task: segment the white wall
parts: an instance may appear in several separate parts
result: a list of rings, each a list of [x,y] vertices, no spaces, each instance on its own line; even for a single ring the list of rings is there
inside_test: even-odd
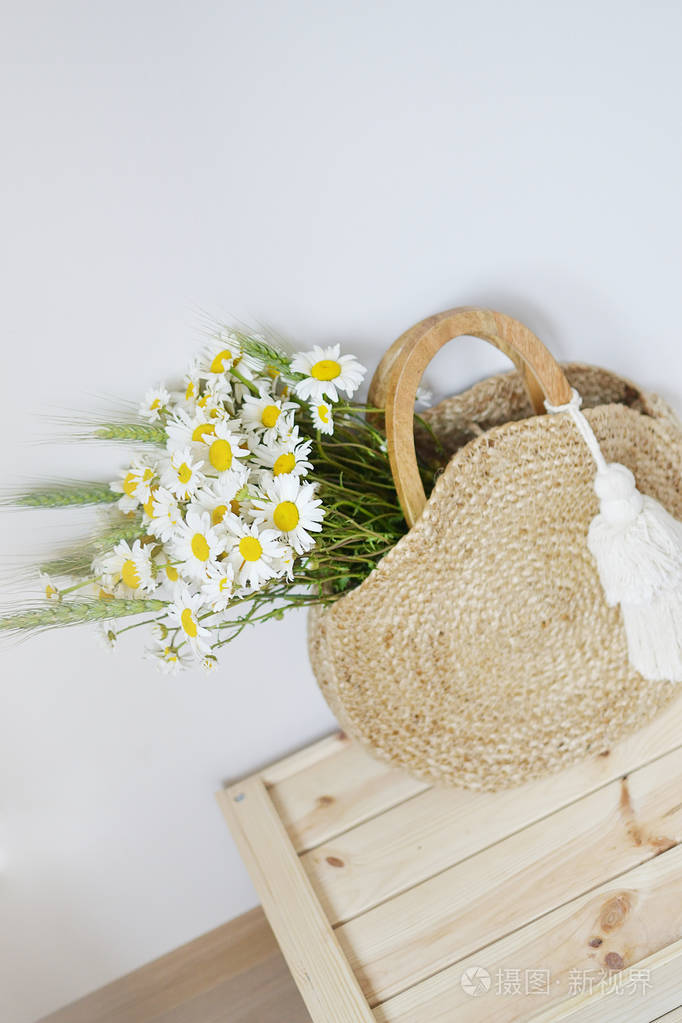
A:
[[[51,427],[35,417],[50,406],[94,408],[93,393],[136,398],[157,379],[181,370],[200,338],[201,310],[218,317],[270,323],[305,344],[340,340],[372,367],[383,347],[415,320],[453,304],[490,304],[525,320],[562,356],[607,364],[674,398],[679,395],[680,185],[681,5],[610,0],[553,4],[537,0],[409,3],[147,2],[4,3],[0,106],[1,110],[1,480],[39,472],[107,476],[123,456],[110,448],[34,445]],[[215,787],[325,733],[334,725],[307,666],[301,617],[241,637],[217,674],[162,678],[141,658],[137,639],[116,656],[107,656],[87,633],[53,634],[2,649],[1,715],[0,1018],[25,1023],[251,907],[256,898],[212,798]],[[47,545],[78,516],[2,515],[4,560]],[[441,358],[440,391],[454,389],[499,362],[469,341]]]

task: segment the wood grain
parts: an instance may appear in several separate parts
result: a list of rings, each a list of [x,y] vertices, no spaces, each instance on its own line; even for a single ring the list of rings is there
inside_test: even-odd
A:
[[[423,792],[303,854],[302,863],[319,898],[332,923],[345,922],[476,853],[638,767],[654,756],[661,756],[680,746],[682,735],[682,706],[674,705],[648,725],[614,747],[559,773],[508,791],[494,793],[434,788]]]
[[[376,1023],[483,1023],[492,1019],[497,1023],[512,1023],[530,1018],[537,1012],[566,1001],[581,991],[597,990],[603,977],[606,981],[682,937],[682,847],[678,847],[583,895],[511,934],[375,1008]],[[491,985],[483,995],[473,996],[464,989],[461,980],[476,968],[487,971]],[[526,993],[527,980],[535,970],[543,972],[536,993]],[[624,991],[621,1001],[622,1020],[627,1020],[631,992]],[[640,979],[641,989],[647,988],[644,977]]]
[[[315,1023],[333,1020],[337,1023],[373,1023],[374,1018],[366,1000],[310,885],[262,779],[257,776],[216,795],[227,819],[292,974]]]
[[[342,732],[335,732],[315,742],[292,753],[288,756],[268,766],[259,773],[268,788],[280,784],[292,776],[315,769],[317,765],[333,755],[349,749],[352,741]]]
[[[259,907],[151,962],[44,1018],[41,1023],[189,1023],[209,1023],[214,1020],[242,1023],[310,1023],[309,1016],[262,909]]]
[[[324,842],[361,822],[369,819],[427,789],[428,785],[411,777],[404,771],[390,767],[370,756],[357,745],[345,742],[337,751],[272,785],[269,790],[271,798],[296,850],[302,852]]]
[[[568,1020],[574,1023],[649,1023],[652,1013],[664,1012],[676,1003],[680,996],[680,963],[682,955],[682,939],[644,959],[635,967],[625,971],[621,982],[626,984],[633,971],[648,970],[652,986],[644,996],[629,996],[625,1017],[623,999],[617,988],[604,995],[599,992],[589,995],[579,995],[563,1004],[534,1016],[529,1023],[563,1023]]]
[[[682,1007],[678,1007],[664,1016],[660,1017],[656,1020],[652,1023],[682,1023]],[[679,996],[682,997],[682,991]]]
[[[571,389],[561,368],[544,345],[527,327],[512,318],[490,310],[459,307],[430,317],[413,326],[394,343],[381,361],[370,386],[369,395],[370,404],[385,410],[385,427],[390,465],[402,509],[409,526],[414,525],[424,508],[426,499],[417,464],[414,442],[414,408],[416,392],[427,365],[438,351],[451,340],[460,336],[471,336],[487,340],[510,357],[523,374],[532,404],[537,414],[544,412],[543,398],[547,397],[553,405],[559,405],[570,401]]]
[[[682,839],[682,749],[676,751],[554,813],[421,884],[340,926],[336,933],[370,1003],[374,1006],[539,916],[670,848]]]

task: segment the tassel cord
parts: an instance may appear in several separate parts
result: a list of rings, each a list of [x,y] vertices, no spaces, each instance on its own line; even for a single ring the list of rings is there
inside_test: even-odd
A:
[[[572,396],[570,402],[562,405],[554,406],[546,399],[544,403],[547,412],[554,414],[564,412],[568,414],[571,418],[586,444],[594,460],[597,467],[598,474],[605,472],[608,467],[603,455],[596,437],[587,419],[581,410],[582,398],[575,388],[571,389]]]

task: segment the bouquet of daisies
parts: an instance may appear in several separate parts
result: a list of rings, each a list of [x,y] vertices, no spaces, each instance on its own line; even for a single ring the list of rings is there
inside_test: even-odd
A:
[[[97,438],[134,442],[137,451],[114,482],[68,484],[38,488],[12,498],[13,505],[40,508],[91,503],[111,505],[98,532],[79,548],[63,552],[42,567],[46,601],[0,618],[0,630],[25,630],[96,621],[111,646],[122,632],[144,624],[152,627],[150,654],[163,670],[174,671],[198,660],[206,669],[216,664],[217,652],[248,624],[281,615],[287,608],[332,601],[362,580],[405,530],[388,465],[384,437],[365,414],[374,411],[350,402],[366,371],[352,355],[341,355],[339,345],[291,354],[259,335],[220,330],[189,367],[181,387],[149,390],[134,421],[100,424],[92,431]]]

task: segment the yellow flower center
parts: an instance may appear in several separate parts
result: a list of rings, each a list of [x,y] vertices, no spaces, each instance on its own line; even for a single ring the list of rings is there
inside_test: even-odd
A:
[[[155,410],[159,408],[160,406],[160,400],[159,398],[155,398],[152,402],[150,406],[150,410]]]
[[[221,593],[228,589],[230,580],[225,576],[220,580],[218,588]]]
[[[280,409],[274,405],[268,405],[263,410],[261,416],[262,425],[269,429],[275,426],[280,414]]]
[[[103,600],[110,600],[114,599],[114,595],[101,588],[99,589],[98,599]]]
[[[165,572],[168,579],[172,582],[178,581],[179,575],[177,569],[171,565],[167,565],[165,568]]]
[[[325,359],[319,361],[313,365],[310,371],[311,375],[316,379],[322,381],[329,381],[334,379],[341,374],[341,366],[337,361],[329,359]]]
[[[201,441],[205,441],[205,435],[213,435],[215,432],[215,426],[212,424],[201,424],[194,429],[192,436],[192,440],[197,442]]]
[[[208,399],[208,394],[204,394],[199,398],[197,400],[197,405],[202,408],[206,406]]]
[[[298,509],[295,503],[290,501],[285,501],[278,504],[273,513],[273,519],[276,526],[281,532],[289,532],[297,527],[300,517]]]
[[[238,516],[240,514],[240,510],[241,506],[239,501],[233,498],[230,502],[230,509],[232,513]]]
[[[227,505],[219,505],[213,510],[211,518],[213,526],[222,522],[227,511]]]
[[[240,540],[239,549],[241,555],[245,561],[254,562],[260,559],[263,552],[262,546],[260,542],[256,537],[250,536],[245,536]]]
[[[137,485],[138,481],[134,473],[129,472],[126,476],[123,482],[123,489],[126,494],[131,497],[135,497],[134,492]]]
[[[148,501],[143,505],[145,513],[151,518],[153,516],[154,491],[150,489],[150,495]]]
[[[194,396],[195,392],[195,386],[193,381],[189,381],[186,390],[185,394],[185,398],[188,400]]]
[[[197,559],[202,562],[206,562],[209,558],[210,554],[209,546],[205,538],[202,534],[197,533],[193,537],[191,543],[191,548],[192,552]]]
[[[197,625],[190,608],[185,608],[181,614],[181,624],[184,631],[189,637],[194,638],[197,634]]]
[[[217,439],[211,445],[209,451],[209,460],[212,466],[219,471],[224,471],[230,468],[232,463],[232,450],[229,442],[223,439]]]
[[[225,372],[225,368],[224,363],[232,358],[232,354],[229,350],[225,349],[217,353],[212,362],[210,368],[210,372],[215,373],[220,373]]]
[[[134,590],[138,589],[140,585],[140,578],[138,572],[137,567],[132,559],[128,559],[123,562],[121,573],[121,578],[125,585]]]
[[[184,461],[179,467],[177,471],[179,481],[184,484],[188,483],[190,480],[192,475],[192,471]]]
[[[58,591],[51,584],[47,584],[45,588],[45,594],[46,598],[50,599],[56,595]]]
[[[321,421],[326,424],[329,420],[329,410],[327,406],[323,404],[320,404],[317,409],[318,415]]]
[[[275,461],[273,467],[273,473],[276,477],[281,474],[287,474],[293,471],[296,465],[296,460],[293,453],[286,453],[279,456]]]

